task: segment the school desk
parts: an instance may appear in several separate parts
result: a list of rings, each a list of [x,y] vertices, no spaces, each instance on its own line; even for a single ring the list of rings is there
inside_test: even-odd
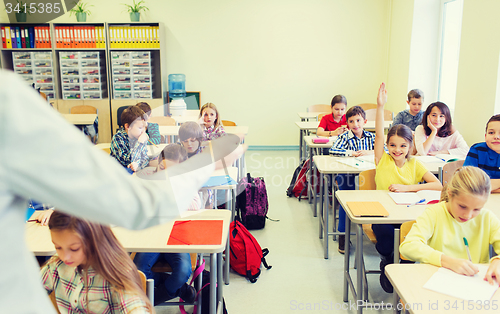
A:
[[[306,156],[306,151],[304,143],[304,138],[309,132],[317,129],[319,125],[319,121],[303,121],[299,122],[295,122],[295,123],[299,129],[299,160],[302,161]],[[368,131],[375,131],[375,121],[370,120],[365,124],[364,129]],[[384,129],[389,129],[392,125],[392,121],[384,121]]]
[[[319,235],[320,239],[323,239],[324,251],[324,258],[328,259],[329,249],[328,236],[332,235],[335,236],[345,234],[342,232],[336,232],[335,215],[335,209],[334,212],[333,227],[332,225],[333,232],[328,232],[329,224],[329,219],[328,200],[329,194],[328,185],[323,183],[328,178],[327,174],[331,174],[334,182],[336,174],[358,174],[364,170],[375,169],[375,164],[364,163],[370,167],[362,169],[344,164],[340,161],[344,158],[348,159],[353,157],[337,157],[316,155],[313,158],[314,165],[320,174],[319,179],[320,198],[319,203]],[[437,159],[437,162],[424,162],[424,164],[429,171],[434,174],[438,174],[442,172],[442,167],[446,163]],[[333,184],[331,193],[333,198],[332,203],[333,208],[337,208],[337,198],[333,197],[338,192]]]
[[[75,125],[93,125],[97,117],[97,114],[62,114],[63,117],[69,122]]]
[[[313,204],[313,214],[315,218],[317,215],[317,196],[314,188],[317,184],[316,180],[318,179],[314,176],[311,175],[316,172],[314,172],[315,168],[312,158],[314,155],[314,150],[319,149],[321,155],[324,148],[331,148],[333,144],[337,138],[337,136],[330,137],[328,143],[314,143],[313,140],[314,138],[318,138],[318,136],[305,136],[304,141],[307,147],[309,147],[309,168],[308,181],[313,183],[308,185],[308,194],[313,195],[313,199],[309,196],[309,204]],[[326,138],[325,136],[321,138]]]
[[[210,314],[215,314],[217,305],[222,298],[223,293],[222,286],[222,253],[226,247],[228,240],[228,236],[231,213],[225,210],[207,210],[200,212],[188,212],[190,215],[184,218],[177,219],[176,221],[198,220],[222,220],[222,226],[220,244],[202,245],[196,244],[190,245],[186,244],[182,245],[166,245],[175,222],[173,221],[142,230],[129,230],[119,227],[113,227],[113,232],[127,252],[149,252],[172,253],[205,253],[210,254]],[[26,224],[26,240],[29,248],[35,255],[44,256],[52,256],[55,252],[54,246],[51,240],[50,233],[47,226],[42,226],[38,223],[30,222]]]
[[[456,314],[479,313],[498,313],[500,310],[500,289],[497,290],[487,306],[481,305],[471,301],[460,299],[423,288],[424,285],[440,267],[427,264],[392,264],[385,267],[385,272],[394,287],[395,292],[401,299],[405,305],[400,304],[401,309],[405,307],[411,314],[444,313]]]
[[[427,205],[416,205],[408,207],[407,205],[397,205],[389,195],[389,191],[377,190],[360,190],[356,191],[338,191],[335,193],[336,197],[345,210],[346,214],[346,219],[345,238],[346,242],[344,258],[344,283],[343,298],[344,302],[348,302],[348,289],[351,288],[352,293],[357,302],[363,299],[364,281],[362,260],[363,248],[363,237],[362,224],[401,224],[407,221],[416,220],[424,211]],[[388,212],[390,216],[384,217],[355,217],[347,205],[347,202],[356,202],[358,201],[372,201],[379,202]],[[356,251],[357,283],[355,287],[349,271],[350,238],[351,222],[356,224]],[[500,194],[491,194],[485,206],[495,214],[500,217],[500,209],[498,205],[500,201]],[[362,307],[358,307],[358,313],[362,313]],[[399,239],[395,239],[395,243],[399,243]]]
[[[148,145],[146,145],[148,150],[148,157],[151,159],[159,156],[161,152],[168,144],[163,143],[161,144],[156,144],[154,145],[148,142]]]
[[[298,115],[302,122],[303,121],[309,121],[309,119],[312,119],[317,120],[319,114],[325,113],[327,112],[298,112]]]
[[[181,125],[181,124],[186,122],[191,121],[197,122],[199,119],[199,110],[186,110],[186,111],[183,115],[173,116],[175,115],[170,116],[175,120],[177,125]]]

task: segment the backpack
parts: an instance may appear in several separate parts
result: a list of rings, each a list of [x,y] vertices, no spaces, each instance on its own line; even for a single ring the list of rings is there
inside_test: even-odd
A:
[[[266,269],[270,269],[273,266],[268,266],[265,257],[270,251],[266,248],[262,249],[258,242],[242,224],[236,220],[231,222],[229,231],[230,233],[230,265],[233,270],[239,274],[245,276],[251,283],[255,283],[261,272],[260,269],[262,262]]]
[[[295,169],[291,182],[287,191],[287,196],[291,197],[294,196],[299,198],[299,202],[303,196],[307,198],[309,197],[308,183],[309,175],[309,169],[310,159],[305,159],[307,160],[302,161],[300,165]],[[319,173],[316,168],[315,174],[318,179],[319,177]],[[317,183],[316,192],[319,193],[319,185]]]
[[[210,271],[205,270],[205,263],[204,259],[202,263],[194,272],[192,278],[189,285],[193,284],[194,280],[201,274],[202,281],[201,290],[197,291],[196,299],[198,299],[198,295],[201,294],[201,314],[209,314],[210,296]],[[189,314],[185,310],[183,304],[180,304],[179,307],[181,314]],[[227,311],[224,299],[223,300],[223,314],[227,314]],[[192,313],[197,313],[197,305],[195,305]],[[182,299],[179,300],[182,302]]]
[[[252,178],[248,172],[246,177],[241,179],[237,186],[236,209],[237,210],[236,215],[237,219],[249,230],[260,229],[264,228],[268,210],[268,202],[266,186],[263,178],[261,177]]]

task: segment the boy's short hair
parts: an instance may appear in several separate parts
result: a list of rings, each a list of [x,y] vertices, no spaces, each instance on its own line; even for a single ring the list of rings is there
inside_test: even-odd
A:
[[[124,127],[127,123],[129,128],[133,122],[137,119],[140,118],[141,120],[145,120],[144,117],[144,111],[140,108],[136,106],[130,106],[122,112],[121,117],[121,122]]]
[[[331,103],[331,107],[332,107],[337,103],[344,103],[347,107],[347,101],[345,96],[339,94],[333,97]]]
[[[197,122],[191,121],[189,121],[182,124],[179,129],[179,140],[181,141],[185,141],[191,138],[193,138],[197,139],[201,141],[203,137],[203,132],[200,126]]]
[[[140,102],[136,104],[136,106],[143,110],[145,113],[149,115],[150,114],[152,109],[151,108],[149,104],[145,102]]]
[[[492,122],[500,121],[500,114],[496,114],[498,115],[493,115],[488,121],[486,125],[485,133],[486,131],[487,133],[489,123]]]
[[[345,115],[346,115],[346,120],[347,120],[351,117],[357,115],[359,115],[363,117],[363,119],[366,119],[366,114],[362,107],[358,106],[353,106],[347,111]]]
[[[424,98],[424,94],[422,90],[418,89],[413,89],[411,90],[410,90],[407,96],[408,97],[408,101],[411,101],[411,98],[415,98],[417,99]]]
[[[188,156],[187,151],[184,147],[178,143],[173,143],[168,145],[164,148],[160,154],[158,162],[161,163],[164,159],[180,163],[186,160],[187,160]]]

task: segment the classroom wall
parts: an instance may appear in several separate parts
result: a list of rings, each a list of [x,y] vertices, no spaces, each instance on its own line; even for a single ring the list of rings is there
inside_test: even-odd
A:
[[[335,94],[342,93],[347,97],[349,105],[367,102],[375,102],[377,87],[387,76],[387,60],[390,0],[264,0],[242,1],[220,0],[167,0],[157,1],[145,0],[150,10],[141,18],[147,21],[159,21],[165,24],[167,73],[186,73],[186,89],[201,92],[202,103],[210,101],[216,104],[220,110],[222,117],[250,127],[250,133],[245,141],[251,145],[298,145],[298,130],[294,123],[298,120],[297,111],[305,111],[308,105],[328,103]],[[131,0],[86,0],[92,7],[88,22],[126,22],[130,19],[122,3],[131,3]],[[76,17],[67,15],[59,18],[53,22],[74,22]],[[0,20],[7,21],[3,10],[0,14]]]
[[[479,142],[484,141],[485,127],[487,120],[494,114],[499,112],[494,111],[497,92],[500,46],[500,39],[498,35],[500,31],[500,21],[497,16],[500,9],[500,1],[490,0],[464,0],[460,54],[457,84],[456,108],[454,122],[469,145]]]

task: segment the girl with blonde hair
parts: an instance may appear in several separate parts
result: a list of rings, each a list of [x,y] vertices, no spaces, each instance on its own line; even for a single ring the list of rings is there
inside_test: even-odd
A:
[[[216,106],[212,103],[205,103],[200,110],[200,114],[199,116],[200,120],[200,124],[203,130],[203,140],[206,141],[212,140],[220,137],[226,134],[221,121],[219,113]]]
[[[448,185],[443,188],[440,202],[429,206],[417,220],[401,245],[400,250],[404,257],[411,260],[447,268],[457,273],[470,276],[480,271],[474,264],[491,262],[484,278],[493,285],[493,276],[500,280],[500,259],[496,256],[489,260],[489,244],[493,245],[495,252],[500,253],[500,221],[497,216],[487,209],[483,208],[488,199],[491,189],[490,179],[484,171],[476,167],[468,166],[460,169],[454,174]],[[470,261],[467,251],[464,238],[467,240],[470,253]]]
[[[74,217],[56,210],[50,217],[49,224],[52,240],[55,246],[57,254],[53,256],[41,270],[41,278],[44,287],[48,293],[54,292],[59,313],[128,313],[134,311],[134,313],[154,313],[154,309],[143,290],[138,270],[109,227]]]

